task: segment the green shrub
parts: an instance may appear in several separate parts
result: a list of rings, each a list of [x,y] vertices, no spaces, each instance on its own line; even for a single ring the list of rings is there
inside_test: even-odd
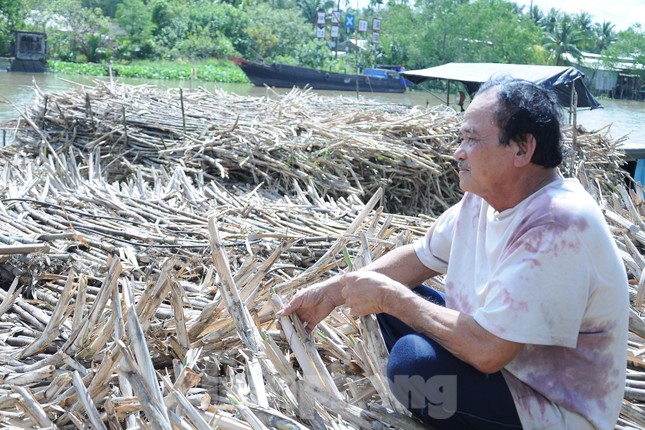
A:
[[[161,62],[141,61],[127,64],[115,63],[111,65],[114,76],[133,78],[156,79],[171,79],[176,80],[189,79],[194,75],[198,80],[215,82],[236,83],[248,83],[249,81],[239,67],[227,60],[213,60],[202,62],[187,62],[182,60],[174,62],[165,61]],[[48,61],[49,69],[54,73],[87,75],[88,76],[108,76],[110,66],[106,63],[101,64],[83,63],[75,63],[59,61]]]

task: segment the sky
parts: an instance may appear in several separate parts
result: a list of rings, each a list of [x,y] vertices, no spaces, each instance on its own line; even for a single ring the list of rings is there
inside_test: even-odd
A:
[[[608,21],[614,24],[616,31],[622,31],[627,29],[631,25],[635,23],[640,23],[645,29],[645,0],[533,0],[533,5],[539,7],[544,13],[553,7],[567,13],[574,14],[584,11],[592,15],[592,21],[600,23],[604,21]],[[513,0],[517,5],[526,6],[525,10],[528,10],[532,0]]]

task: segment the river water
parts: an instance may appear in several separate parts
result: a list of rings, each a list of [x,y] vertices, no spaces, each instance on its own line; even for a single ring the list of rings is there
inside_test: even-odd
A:
[[[97,81],[109,78],[91,78],[80,76],[68,76],[56,74],[37,74],[0,72],[0,121],[19,118],[19,111],[32,102],[35,84],[45,93],[66,91],[81,85],[93,85]],[[627,136],[625,146],[645,148],[645,133],[641,129],[645,123],[645,102],[640,101],[601,99],[604,108],[591,111],[585,110],[578,112],[578,124],[590,132],[610,126],[609,133],[612,138]],[[240,95],[263,96],[268,92],[265,88],[244,84],[228,84],[196,81],[127,79],[119,78],[119,82],[136,85],[149,84],[164,89],[177,87],[187,89],[199,86],[211,91],[219,89]],[[386,103],[395,103],[407,105],[438,105],[446,102],[446,94],[436,94],[423,91],[413,91],[400,94],[378,93],[363,95],[367,98]],[[319,93],[330,96],[339,95],[352,98],[356,93],[348,92],[319,91]],[[289,91],[286,89],[278,89],[278,93]]]

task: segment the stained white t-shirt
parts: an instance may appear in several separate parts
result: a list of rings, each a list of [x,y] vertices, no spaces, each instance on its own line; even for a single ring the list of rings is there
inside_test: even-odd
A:
[[[624,394],[626,365],[629,302],[625,267],[599,206],[576,179],[557,179],[510,209],[498,213],[478,196],[467,192],[461,201],[440,216],[427,234],[414,243],[416,253],[422,263],[431,269],[445,274],[446,306],[472,316],[484,329],[503,339],[525,344],[519,355],[502,370],[514,399],[524,429],[614,429]]]

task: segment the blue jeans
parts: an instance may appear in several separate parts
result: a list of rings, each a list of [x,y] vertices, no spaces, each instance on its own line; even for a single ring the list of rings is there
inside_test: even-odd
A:
[[[485,374],[457,358],[436,342],[424,335],[414,331],[398,319],[386,314],[377,315],[386,346],[390,352],[388,367],[388,379],[394,396],[420,420],[438,430],[445,429],[455,430],[464,429],[522,429],[512,396],[501,372]],[[445,299],[442,293],[422,284],[415,292],[430,301],[445,307]]]

